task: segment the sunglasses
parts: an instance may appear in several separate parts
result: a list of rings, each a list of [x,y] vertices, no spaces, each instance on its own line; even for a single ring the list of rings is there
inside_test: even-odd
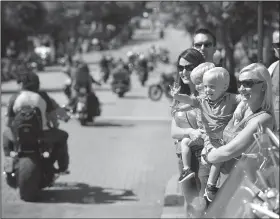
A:
[[[204,43],[194,43],[194,47],[198,49],[199,49],[204,45],[205,48],[210,48],[213,44],[211,42],[208,42]]]
[[[185,69],[187,71],[192,71],[194,69],[194,65],[189,65],[181,66],[183,65],[178,65],[178,69],[180,72],[184,70]]]
[[[280,48],[280,42],[276,43],[272,43],[273,48],[277,49]]]
[[[238,88],[242,86],[241,85],[243,85],[243,87],[248,88],[252,88],[255,84],[259,84],[264,82],[262,81],[251,80],[247,80],[239,81],[239,79],[237,83],[238,87]]]

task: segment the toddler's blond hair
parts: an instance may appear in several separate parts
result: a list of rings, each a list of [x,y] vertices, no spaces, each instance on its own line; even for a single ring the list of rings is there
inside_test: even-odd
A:
[[[201,81],[202,81],[204,73],[211,69],[215,67],[214,63],[209,62],[205,62],[198,65],[198,66],[193,69],[190,75],[191,80],[194,85],[196,80],[197,79],[201,79]]]
[[[214,78],[220,82],[221,82],[221,85],[224,85],[225,92],[228,89],[230,81],[230,75],[229,73],[225,68],[221,67],[215,67],[211,69],[206,72],[205,72],[203,77],[210,77]]]

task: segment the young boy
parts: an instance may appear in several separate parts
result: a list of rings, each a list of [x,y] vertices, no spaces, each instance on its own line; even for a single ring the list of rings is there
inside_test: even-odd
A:
[[[179,182],[181,183],[186,180],[194,176],[194,172],[192,171],[190,167],[191,163],[191,148],[189,147],[199,146],[203,146],[204,142],[202,138],[196,137],[196,139],[191,139],[190,135],[189,137],[183,138],[181,142],[181,150],[183,167],[183,171],[179,178]],[[191,71],[190,78],[192,82],[195,86],[195,88],[201,98],[204,94],[204,90],[202,82],[204,73],[209,70],[215,67],[214,63],[206,62],[199,65]],[[197,116],[196,121],[198,128],[193,131],[192,132],[192,137],[201,135],[201,130],[203,130],[203,125],[201,121],[201,112],[200,110],[196,110],[196,114]],[[174,109],[172,113],[187,111],[193,108],[190,104],[184,104]]]
[[[204,73],[203,78],[204,91],[205,95],[202,97],[191,97],[187,95],[179,94],[177,89],[172,89],[171,93],[176,100],[189,104],[193,107],[197,108],[201,110],[201,120],[206,134],[204,140],[204,147],[207,147],[207,145],[212,145],[215,147],[221,146],[222,132],[225,127],[233,115],[233,113],[241,99],[240,95],[228,93],[226,91],[229,85],[230,76],[227,70],[221,67],[216,67],[211,69]],[[216,183],[218,179],[221,164],[212,164],[204,196],[206,197],[209,202],[212,202],[218,189],[216,186]]]

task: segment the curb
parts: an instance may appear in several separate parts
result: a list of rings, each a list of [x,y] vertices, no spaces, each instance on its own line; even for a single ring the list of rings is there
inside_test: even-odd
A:
[[[177,174],[175,175],[173,175],[167,184],[164,196],[164,206],[183,206],[184,204],[184,197],[181,190],[181,187],[178,181],[179,175]]]
[[[178,181],[179,175],[180,174],[176,174],[171,177],[166,186],[164,197],[164,203],[163,210],[161,216],[161,218],[186,218],[186,215],[184,209],[184,197],[181,190],[181,187]]]

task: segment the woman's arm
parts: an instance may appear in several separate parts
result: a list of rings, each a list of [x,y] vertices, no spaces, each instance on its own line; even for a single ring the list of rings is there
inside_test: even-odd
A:
[[[253,134],[257,132],[258,127],[258,123],[260,123],[263,127],[267,127],[272,128],[272,117],[268,114],[262,114],[258,116],[257,116],[251,120],[243,130],[232,140],[227,144],[223,146],[211,151],[208,155],[207,158],[210,163],[217,163],[226,161],[239,156],[254,142],[254,139]]]
[[[181,139],[185,137],[188,137],[190,132],[194,129],[192,128],[180,128],[177,124],[174,118],[172,118],[171,127],[171,137],[174,139]]]

